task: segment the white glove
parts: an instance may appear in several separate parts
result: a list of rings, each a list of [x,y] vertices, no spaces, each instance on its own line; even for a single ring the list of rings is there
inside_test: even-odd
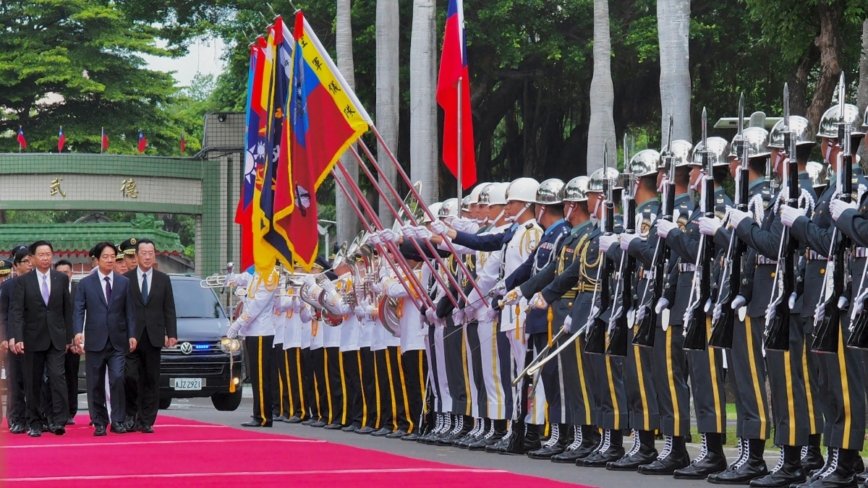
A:
[[[722,313],[722,308],[723,307],[718,304],[713,307],[713,308],[712,316],[713,322],[717,322],[719,320]]]
[[[647,311],[647,307],[643,306],[640,306],[636,312],[635,319],[635,323],[641,323],[643,320]]]
[[[716,217],[713,218],[701,217],[698,219],[699,229],[701,234],[714,237],[713,236],[722,225],[722,221]]]
[[[324,290],[329,293],[331,293],[335,291],[335,283],[329,280],[323,280],[323,281],[320,285],[320,287]]]
[[[425,226],[419,226],[414,229],[414,233],[413,237],[424,240],[430,239],[433,235]]]
[[[480,320],[484,323],[493,323],[498,319],[500,315],[500,311],[492,307],[487,308]]]
[[[408,239],[412,239],[416,237],[416,227],[411,225],[405,225],[401,227],[401,232],[404,237]]]
[[[311,306],[305,306],[300,310],[299,315],[300,319],[303,323],[307,323],[311,322],[312,318]]]
[[[602,235],[599,240],[599,247],[600,251],[604,253],[608,251],[612,244],[618,242],[618,235],[615,234],[611,235]]]
[[[821,322],[824,320],[825,314],[825,307],[821,305],[816,309],[815,318],[815,322]]]
[[[353,312],[358,321],[360,322],[364,320],[366,309],[366,307],[363,302],[362,304],[358,304],[354,307]]]
[[[400,241],[400,236],[394,232],[390,229],[383,229],[380,236],[384,243],[390,241],[396,243]]]
[[[466,318],[464,309],[460,308],[455,308],[452,313],[452,317],[454,325],[458,326],[464,324]]]
[[[567,333],[571,333],[572,332],[571,328],[572,324],[572,319],[570,315],[567,315],[564,320],[563,326]]]
[[[848,307],[849,303],[849,299],[844,296],[840,296],[837,305],[840,310],[844,310]]]
[[[750,214],[734,208],[729,208],[730,218],[730,222],[733,227],[737,227],[740,222],[751,217]]]
[[[474,224],[468,220],[461,218],[463,219],[454,219],[452,222],[452,227],[457,231],[467,232],[472,226]]]
[[[439,220],[434,220],[431,224],[431,230],[436,234],[445,234],[448,230],[448,226],[443,222]]]
[[[840,216],[845,210],[849,209],[853,209],[857,208],[856,204],[852,202],[846,202],[842,200],[836,199],[830,203],[830,209],[833,221],[837,221]]]
[[[234,281],[236,277],[236,274],[232,273],[228,273],[225,278],[225,284],[228,285],[234,285]]]
[[[626,252],[628,250],[630,242],[631,242],[635,239],[639,238],[639,235],[635,233],[625,233],[621,235],[620,242],[620,246],[622,250]]]
[[[781,221],[784,226],[788,227],[792,227],[793,223],[798,217],[806,215],[806,210],[801,208],[795,208],[787,206],[781,206]]]
[[[378,295],[383,293],[383,285],[382,281],[371,281],[370,286],[371,291]]]
[[[546,309],[549,305],[541,293],[536,293],[533,297],[530,304],[534,309]]]
[[[501,280],[495,286],[495,287],[490,290],[489,295],[491,298],[502,296],[506,293],[506,286],[505,281]]]
[[[509,306],[514,305],[520,301],[523,296],[521,292],[520,288],[515,288],[508,293],[504,298],[503,302],[505,306]]]
[[[788,306],[791,310],[795,307],[795,303],[797,298],[797,295],[794,291],[790,296],[788,300]]]
[[[854,304],[853,315],[853,316],[857,316],[861,314],[864,310],[865,302],[864,298],[861,299],[857,298]]]
[[[734,310],[737,310],[746,305],[746,298],[738,294],[731,304],[731,308]]]
[[[367,241],[370,245],[375,247],[382,244],[378,231],[375,231],[368,235],[367,240]]]
[[[314,286],[316,283],[315,277],[313,275],[307,274],[302,277],[302,283],[308,286]]]
[[[669,301],[665,298],[661,297],[657,302],[655,306],[655,313],[660,314],[664,309],[668,309],[669,305]]]
[[[241,328],[243,324],[240,320],[235,320],[228,329],[227,336],[230,339],[235,339],[238,335]]]
[[[663,239],[667,238],[669,232],[678,227],[675,223],[666,220],[660,219],[656,221],[657,230],[656,231],[658,236],[662,237]]]

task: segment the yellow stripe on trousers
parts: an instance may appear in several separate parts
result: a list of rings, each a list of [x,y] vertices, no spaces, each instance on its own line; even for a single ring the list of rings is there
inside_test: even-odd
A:
[[[637,372],[638,384],[643,412],[643,419],[642,430],[650,430],[650,415],[644,380],[644,374],[640,355],[641,347],[633,345],[635,364]],[[638,325],[634,328],[638,329]]]
[[[328,406],[329,410],[328,419],[328,424],[333,423],[333,410],[331,392],[329,377],[328,359],[327,348],[323,346],[324,360],[324,378],[326,389]]]
[[[583,425],[592,425],[590,403],[589,396],[584,374],[584,366],[580,340],[574,340],[577,360],[578,371],[586,416],[585,421]]]
[[[374,428],[379,429],[381,428],[382,406],[381,401],[381,397],[379,385],[379,374],[377,362],[377,353],[382,351],[373,351],[374,357],[373,365],[374,363],[375,386],[376,415]]]
[[[365,385],[363,375],[363,369],[362,367],[361,352],[356,350],[357,354],[360,387],[363,412],[363,419],[361,427],[367,426],[368,420],[367,406],[367,402],[365,394]]]
[[[785,377],[787,388],[787,412],[789,419],[789,433],[788,446],[796,446],[796,421],[792,381],[791,355],[790,351],[783,351],[783,358],[785,362]]]
[[[492,416],[489,410],[489,416],[499,419],[503,418],[505,415],[502,396],[502,389],[499,376],[500,374],[498,362],[499,358],[498,355],[497,342],[498,322],[494,321],[492,324],[493,332],[491,337],[492,343],[492,369],[494,378],[493,383],[496,391],[497,403],[497,412]]]
[[[810,434],[813,435],[819,433],[817,429],[814,408],[812,394],[809,368],[808,361],[808,349],[810,346],[806,342],[803,346],[803,355],[802,359],[803,373],[807,399],[808,412],[810,425]]]
[[[751,375],[756,404],[760,419],[760,432],[764,433],[766,430],[767,420],[763,404],[764,387],[762,390],[760,384],[756,367],[756,359],[754,354],[751,317],[745,317],[745,327],[748,357],[751,371]]]
[[[465,385],[465,394],[467,399],[465,413],[466,417],[472,415],[472,396],[470,386],[470,381],[468,369],[467,354],[467,328],[462,328],[462,343],[461,347],[462,353],[462,362]]]
[[[339,351],[339,368],[341,381],[342,401],[342,411],[341,424],[346,426],[347,422],[346,415],[347,417],[347,410],[348,394],[346,386],[346,380],[344,368],[343,353]]]
[[[393,432],[397,430],[396,396],[395,395],[393,379],[392,367],[390,355],[388,349],[384,350],[384,352],[386,355],[386,361],[387,371],[389,382],[390,393],[391,399]]]
[[[666,351],[667,373],[667,378],[669,383],[670,393],[672,400],[674,428],[673,435],[677,437],[682,435],[679,425],[680,423],[680,412],[678,400],[675,383],[674,371],[672,359],[672,338],[673,328],[669,327],[666,332]]]
[[[264,400],[263,370],[263,338],[261,335],[258,339],[258,371],[259,395],[260,413],[262,425],[266,424],[266,420]]]
[[[612,402],[614,413],[614,426],[613,430],[621,430],[619,408],[617,398],[617,393],[614,386],[612,372],[611,357],[607,356],[605,358],[607,375],[608,379],[609,392]]]
[[[850,407],[850,398],[849,381],[845,355],[845,347],[843,341],[843,331],[838,330],[838,359],[840,374],[842,397],[843,397],[844,427],[841,449],[851,449],[850,445],[852,417],[852,413]]]
[[[715,348],[707,347],[709,360],[710,376],[714,401],[715,417],[717,420],[717,433],[724,433],[724,425],[725,408],[720,401],[720,387],[718,379],[716,360],[716,355],[722,353]],[[711,337],[712,321],[711,317],[708,317],[706,323],[707,333],[707,337]]]
[[[304,385],[302,376],[301,357],[301,348],[297,348],[296,351],[297,376],[298,380],[301,412],[301,417],[304,418],[307,411],[305,406],[304,389]]]
[[[289,367],[289,363],[288,350],[284,349],[283,352],[284,365],[285,365],[286,382],[289,400],[289,405],[291,412],[286,416],[291,417],[298,415],[301,416],[298,412],[295,411],[295,407],[294,396],[292,391],[290,371]]]
[[[402,360],[402,354],[399,346],[397,357],[398,359],[399,375],[401,381],[401,385],[405,412],[409,424],[408,433],[414,432],[414,426],[415,426],[409,407],[408,397],[405,379],[404,376],[404,370]]]

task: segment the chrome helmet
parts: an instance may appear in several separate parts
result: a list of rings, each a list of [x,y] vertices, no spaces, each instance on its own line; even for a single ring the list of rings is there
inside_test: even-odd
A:
[[[692,147],[690,142],[683,140],[673,140],[671,144],[672,146],[672,157],[676,167],[685,166],[689,164]],[[661,152],[661,157],[658,166],[660,169],[663,165],[662,157],[667,151],[669,146],[664,146]]]
[[[771,154],[768,148],[768,131],[759,127],[748,127],[743,130],[743,135],[748,147],[748,157],[750,158],[767,156]],[[738,158],[737,150],[739,139],[737,134],[730,145],[730,150],[729,157],[733,157]]]
[[[817,133],[817,137],[834,139],[838,139],[838,124],[841,122],[849,123],[854,129],[858,127],[858,122],[860,118],[859,111],[855,105],[849,104],[845,104],[844,115],[844,120],[842,121],[839,116],[840,106],[837,104],[827,110],[820,119],[819,128]]]
[[[515,180],[509,184],[509,187],[506,192],[506,201],[520,201],[530,203],[535,203],[537,191],[540,185],[534,178],[523,177]]]
[[[812,134],[812,128],[810,123],[805,117],[792,115],[789,118],[789,128],[792,132],[796,145],[815,145],[816,141]],[[768,147],[773,148],[784,149],[784,121],[783,118],[775,124],[770,133]]]
[[[537,190],[535,203],[545,205],[554,205],[562,203],[562,193],[564,186],[564,182],[557,178],[551,178],[540,183]]]
[[[725,138],[714,136],[707,138],[708,150],[708,155],[713,167],[729,165],[728,156],[730,152],[729,144]],[[700,152],[705,148],[701,141],[693,148],[690,160],[690,165],[694,166],[698,166],[702,164]]]
[[[587,176],[579,176],[572,179],[563,187],[563,196],[562,200],[565,202],[578,202],[587,201],[587,193],[589,186],[590,178]]]
[[[589,180],[587,192],[601,193],[603,190],[604,170],[601,168],[591,173]],[[609,181],[612,190],[622,189],[620,174],[617,169],[609,167],[605,179]]]
[[[657,174],[657,167],[661,157],[660,153],[658,151],[651,149],[645,149],[634,154],[630,160],[625,171],[639,177]]]

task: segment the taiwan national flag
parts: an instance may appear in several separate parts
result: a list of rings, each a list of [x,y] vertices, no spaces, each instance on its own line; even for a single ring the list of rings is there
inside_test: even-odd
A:
[[[281,145],[284,149],[280,154],[279,172],[276,176],[273,225],[289,244],[295,263],[309,271],[316,258],[319,240],[316,192],[343,153],[368,129],[371,120],[304,18],[303,13],[297,12],[294,31],[295,45],[292,59],[289,97]]]
[[[143,153],[144,152],[146,147],[147,147],[147,140],[145,136],[143,131],[140,131],[138,140],[138,144],[137,148],[139,153]]]
[[[62,129],[62,127],[60,127],[58,138],[58,152],[62,152],[65,145],[66,139]]]
[[[461,153],[462,178],[461,187],[466,189],[474,185],[477,179],[476,170],[472,118],[470,100],[469,75],[466,52],[466,43],[464,25],[463,5],[462,0],[449,0],[441,61],[436,98],[444,113],[443,140],[443,161],[452,174],[458,178],[458,154]],[[461,136],[459,141],[459,109],[461,113]],[[460,110],[459,107],[459,89],[460,91]]]
[[[184,153],[186,149],[186,141],[185,134],[182,130],[180,138],[180,153]]]
[[[103,127],[101,130],[101,151],[105,151],[108,149],[109,145],[109,139]]]
[[[20,149],[22,150],[27,148],[27,143],[23,130],[23,128],[19,127],[18,135],[17,136],[17,140],[19,144]]]

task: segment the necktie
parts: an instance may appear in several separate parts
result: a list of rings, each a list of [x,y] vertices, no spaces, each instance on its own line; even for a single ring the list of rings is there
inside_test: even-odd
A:
[[[41,290],[43,299],[46,306],[48,306],[49,298],[49,291],[47,281],[47,274],[43,276],[43,281]]]
[[[147,280],[148,276],[147,274],[143,274],[142,283],[141,295],[144,303],[147,304],[148,300],[148,282]]]
[[[109,304],[111,300],[111,282],[109,277],[105,277],[104,280],[106,283],[105,287],[106,303]]]

